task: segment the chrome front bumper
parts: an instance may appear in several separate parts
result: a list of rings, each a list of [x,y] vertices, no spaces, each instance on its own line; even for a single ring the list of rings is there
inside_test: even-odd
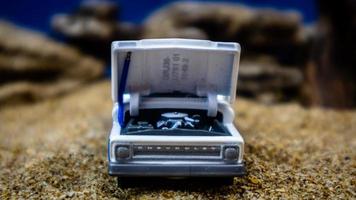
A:
[[[144,177],[148,176],[155,177],[159,176],[172,177],[188,177],[192,176],[201,177],[227,177],[242,176],[246,174],[245,167],[243,163],[237,164],[205,164],[207,165],[199,164],[184,165],[180,164],[179,165],[175,164],[127,164],[113,163],[109,163],[109,174],[113,176],[140,176]]]

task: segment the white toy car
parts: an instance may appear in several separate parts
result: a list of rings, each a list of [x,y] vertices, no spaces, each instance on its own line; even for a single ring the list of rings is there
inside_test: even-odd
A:
[[[240,52],[240,44],[225,42],[213,42],[205,40],[181,39],[146,39],[135,41],[117,41],[112,43],[112,70],[113,126],[109,138],[108,148],[109,174],[120,177],[143,177],[147,176],[156,177],[230,177],[245,175],[245,170],[243,159],[244,147],[244,141],[233,123],[234,117],[234,111],[231,106],[235,99]]]

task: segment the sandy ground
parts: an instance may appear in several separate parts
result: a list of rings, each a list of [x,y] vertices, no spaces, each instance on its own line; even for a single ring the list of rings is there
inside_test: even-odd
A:
[[[294,104],[266,106],[249,101],[239,99],[235,106],[237,113],[236,122],[247,143],[245,158],[249,175],[242,178],[235,178],[233,186],[204,188],[197,185],[185,188],[141,188],[121,189],[117,188],[116,179],[107,175],[106,146],[107,135],[111,125],[111,102],[109,81],[94,84],[67,96],[42,102],[37,104],[3,108],[0,111],[0,185],[1,199],[16,198],[28,199],[33,198],[56,199],[60,198],[127,199],[216,199],[220,198],[233,199],[267,198],[308,199],[356,199],[356,111],[336,111],[316,109],[306,109]]]

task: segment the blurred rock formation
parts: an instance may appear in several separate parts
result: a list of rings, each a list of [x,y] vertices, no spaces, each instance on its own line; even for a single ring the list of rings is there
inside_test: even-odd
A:
[[[69,43],[78,47],[82,51],[95,56],[108,62],[110,61],[110,50],[111,42],[114,40],[137,39],[140,33],[140,29],[139,27],[129,23],[121,23],[117,21],[117,16],[119,11],[119,7],[116,3],[108,1],[90,0],[88,1],[83,1],[79,8],[72,13],[68,14],[57,14],[52,18],[51,23],[53,30],[67,39]]]
[[[318,105],[335,108],[350,108],[356,106],[356,48],[355,44],[356,30],[356,1],[352,0],[328,1],[323,1],[319,0],[320,17],[317,24],[315,37],[313,39],[311,55],[305,71],[307,81],[304,88],[306,99],[306,104],[313,105]]]
[[[218,41],[235,41],[240,43],[242,47],[242,61],[239,76],[238,93],[259,99],[268,103],[292,99],[299,98],[299,90],[302,84],[303,79],[302,68],[305,62],[306,44],[306,39],[302,25],[301,18],[298,13],[289,11],[285,12],[269,9],[255,9],[236,4],[189,2],[177,2],[161,9],[151,15],[145,22],[143,38],[158,38],[173,37],[206,39]]]
[[[104,64],[91,57],[84,56],[76,50],[63,44],[60,44],[38,33],[17,27],[4,21],[0,21],[0,105],[37,101],[42,99],[59,95],[75,89],[87,82],[97,79],[103,74]]]
[[[238,94],[249,97],[253,97],[260,101],[268,104],[277,102],[282,101],[286,101],[293,100],[298,92],[298,88],[299,88],[303,80],[303,76],[300,70],[296,68],[291,68],[284,66],[280,66],[275,60],[270,57],[259,56],[254,59],[244,60],[240,63],[239,75],[238,90]]]
[[[245,54],[268,54],[272,55],[282,62],[287,63],[292,63],[299,62],[298,55],[293,53],[299,51],[299,47],[303,44],[304,39],[301,34],[301,18],[299,14],[295,12],[284,12],[271,9],[256,9],[236,4],[186,2],[180,2],[172,4],[157,11],[147,19],[145,25],[144,38],[175,37],[209,39],[217,41],[239,41],[243,48]]]

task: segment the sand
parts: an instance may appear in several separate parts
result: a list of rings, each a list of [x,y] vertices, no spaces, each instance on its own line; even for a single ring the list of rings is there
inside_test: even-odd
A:
[[[351,199],[356,198],[356,111],[337,111],[314,108],[306,109],[294,103],[281,105],[267,106],[240,98],[234,106],[237,113],[235,121],[246,141],[245,157],[248,174],[242,178],[234,178],[234,185],[205,188],[197,185],[183,189],[173,188],[139,188],[121,189],[117,187],[116,178],[109,176],[107,172],[106,147],[108,133],[111,125],[111,108],[110,85],[108,80],[90,85],[72,94],[58,98],[43,101],[35,104],[0,108],[0,185],[1,199],[19,198],[26,199],[34,198],[53,199],[73,198],[88,199],[173,199],[232,199],[271,198],[294,199]]]

